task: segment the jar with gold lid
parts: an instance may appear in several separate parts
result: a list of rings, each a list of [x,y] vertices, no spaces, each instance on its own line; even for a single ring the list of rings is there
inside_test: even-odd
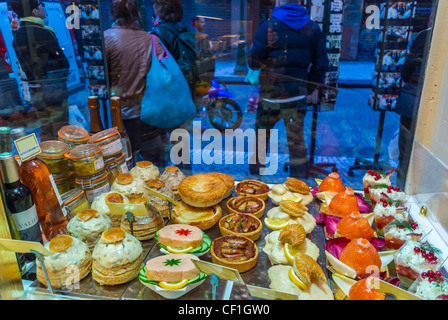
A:
[[[72,189],[73,184],[75,177],[75,175],[73,171],[68,171],[65,173],[57,175],[53,175],[54,180],[57,188],[59,192],[61,195]]]
[[[107,129],[92,135],[89,142],[97,144],[102,147],[103,157],[106,158],[114,157],[122,154],[123,150],[123,146],[121,140],[121,136],[117,128],[115,127],[113,128]]]
[[[109,182],[108,173],[105,169],[98,174],[88,177],[79,177],[75,179],[76,183],[81,189],[85,191],[89,204],[91,204],[96,197],[111,190],[111,187]]]
[[[105,160],[105,167],[109,174],[109,176],[110,184],[112,185],[115,180],[120,174],[129,172],[126,161],[126,157],[127,153],[123,153],[118,156],[110,158]]]
[[[71,218],[72,218],[79,212],[86,209],[90,209],[90,205],[87,198],[85,191],[80,188],[74,188],[65,193],[61,195],[63,202],[63,203]]]
[[[70,159],[75,173],[77,177],[90,177],[96,175],[104,170],[104,159],[102,154],[102,150],[101,146],[94,144],[87,144],[78,146],[68,151],[65,155],[68,159]]]
[[[60,141],[52,140],[40,142],[40,147],[42,152],[36,156],[44,162],[47,166],[51,174],[58,175],[62,175],[67,174],[69,166],[69,160],[63,155],[69,150],[69,146],[65,143]]]
[[[83,128],[78,126],[68,125],[63,127],[58,131],[58,139],[63,142],[64,142],[69,145],[70,148],[74,148],[75,146],[85,144],[89,142],[90,136],[88,132]]]

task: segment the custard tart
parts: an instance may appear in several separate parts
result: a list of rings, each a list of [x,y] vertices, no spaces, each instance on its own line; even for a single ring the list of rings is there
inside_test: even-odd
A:
[[[216,239],[213,241],[211,250],[212,262],[227,267],[235,269],[242,273],[251,269],[256,265],[258,256],[258,249],[255,243],[251,240],[245,237],[239,236],[225,236]]]

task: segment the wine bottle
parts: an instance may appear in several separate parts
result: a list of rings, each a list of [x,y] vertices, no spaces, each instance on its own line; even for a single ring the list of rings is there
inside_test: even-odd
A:
[[[11,131],[10,127],[0,127],[0,153],[8,152],[12,152],[12,148]]]
[[[21,164],[19,168],[19,173],[22,183],[31,189],[32,197],[35,204],[40,225],[43,231],[45,238],[49,241],[56,236],[63,234],[66,234],[66,227],[70,219],[63,205],[62,199],[55,184],[53,176],[51,175],[47,166],[44,162],[35,156],[29,159],[25,159]]]
[[[128,170],[131,170],[133,166],[133,155],[132,153],[130,139],[125,129],[122,118],[121,113],[120,97],[110,97],[110,107],[111,113],[112,127],[117,127],[120,134],[123,147],[123,152],[127,152],[126,159],[126,163],[128,167]]]
[[[88,99],[88,106],[90,113],[90,127],[89,134],[92,135],[99,132],[103,131],[104,129],[101,118],[100,113],[100,104],[99,97],[97,96],[90,96]]]
[[[34,241],[42,243],[42,237],[35,204],[32,197],[31,190],[21,182],[14,157],[11,152],[10,152],[0,154],[0,170],[3,180],[6,205],[14,221],[19,233],[20,240],[29,241]],[[35,260],[35,255],[30,253],[26,253],[25,257],[27,261],[31,261]]]

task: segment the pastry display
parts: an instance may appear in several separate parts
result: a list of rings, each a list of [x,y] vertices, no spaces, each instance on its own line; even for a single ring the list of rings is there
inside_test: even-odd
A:
[[[318,187],[318,192],[321,193],[325,192],[331,197],[332,197],[338,193],[342,192],[346,190],[346,188],[340,179],[339,174],[336,172],[332,172],[326,177],[322,180]]]
[[[251,240],[245,237],[239,236],[225,236],[216,239],[212,242],[211,253],[213,263],[236,269],[241,273],[245,272],[251,269],[256,265],[258,256],[258,249],[255,243]]]
[[[427,272],[423,272],[412,285],[409,289],[409,291],[427,300],[447,300],[448,296],[448,283],[446,279],[442,275],[441,271],[436,271],[428,270]]]
[[[146,190],[144,194],[147,198],[160,212],[163,218],[169,218],[169,203],[165,200],[164,200],[150,192]],[[146,187],[174,199],[175,197],[173,193],[169,187],[167,187],[163,181],[159,179],[154,179],[156,180],[151,180],[146,182]]]
[[[377,272],[381,269],[382,263],[379,255],[377,250],[368,240],[360,238],[360,239],[351,240],[340,252],[339,260],[346,265],[352,268],[356,271],[357,276],[367,276],[374,272],[375,267]]]
[[[409,288],[421,273],[431,271],[435,272],[439,270],[443,264],[444,258],[441,251],[437,248],[432,246],[427,243],[422,243],[411,240],[408,240],[396,253],[394,257],[395,264],[398,277],[400,280],[400,285]]]
[[[171,222],[177,224],[187,224],[195,226],[202,230],[206,230],[210,228],[216,224],[220,220],[222,216],[222,210],[220,205],[216,205],[209,207],[194,207],[182,201],[180,201],[173,207],[172,212]]]
[[[112,224],[109,218],[105,214],[101,213],[94,209],[86,209],[81,211],[75,216],[71,219],[67,225],[67,230],[68,234],[84,242],[88,245],[90,251],[94,251],[93,250],[96,244],[101,236],[103,232],[111,228]]]
[[[363,186],[365,198],[370,201],[370,188],[379,185],[384,185],[386,186],[391,185],[390,177],[391,171],[386,174],[385,174],[379,171],[373,170],[367,170],[367,171],[363,177]]]
[[[349,291],[349,300],[385,300],[385,294],[374,288],[374,284],[372,282],[376,279],[372,277],[368,277],[357,281],[354,285],[352,285]]]
[[[181,199],[180,198],[178,194],[178,187],[180,183],[185,177],[185,176],[179,168],[175,166],[169,166],[165,168],[165,170],[160,177],[160,179],[164,182],[166,186],[170,188],[176,198],[174,198],[176,201]]]
[[[173,225],[168,225],[159,230],[156,234],[155,239],[161,248],[163,253],[172,254],[188,253],[198,255],[206,254],[211,246],[211,240],[202,230],[194,226],[183,224],[171,224]]]
[[[369,222],[368,219],[362,216],[359,211],[355,211],[350,214],[345,216],[337,223],[336,228],[336,232],[337,236],[345,237],[346,238],[352,240],[360,238],[368,239],[366,240],[370,241],[374,235],[374,231]]]
[[[46,270],[50,283],[53,288],[57,288],[68,287],[85,278],[90,273],[92,262],[92,256],[87,244],[76,238],[68,235],[60,235],[45,244],[45,248],[50,251],[52,255],[43,257]],[[41,264],[39,260],[36,260],[36,272],[37,280],[43,285],[48,287],[47,281]],[[76,275],[74,270],[77,270]]]
[[[266,235],[265,240],[265,244],[262,250],[268,257],[272,265],[279,264],[288,264],[292,266],[295,255],[299,252],[306,254],[316,260],[318,259],[320,250],[313,242],[306,237],[306,232],[304,228],[301,224],[291,224],[281,230],[274,231]]]
[[[134,177],[131,173],[124,173],[117,176],[117,177],[111,187],[111,191],[119,192],[125,195],[129,199],[138,198],[144,195],[145,189],[145,185],[143,181],[139,178]]]
[[[269,186],[265,183],[260,181],[252,180],[244,180],[240,182],[235,186],[235,189],[237,196],[251,196],[259,198],[263,200],[267,200],[268,198],[268,194],[270,190]]]
[[[210,207],[219,203],[229,194],[229,184],[223,179],[222,174],[212,173],[199,173],[187,177],[181,181],[178,187],[178,191],[179,195],[185,203],[195,207]]]
[[[260,220],[256,217],[250,214],[239,213],[235,213],[222,217],[219,223],[220,232],[222,236],[232,235],[243,236],[248,238],[255,242],[260,236],[262,228],[262,224]]]
[[[143,265],[142,247],[140,241],[130,234],[119,228],[111,228],[103,233],[92,254],[92,278],[101,285],[115,285],[125,283],[134,279],[138,276],[139,272]]]
[[[142,196],[142,197],[130,200],[129,204],[140,204],[145,205],[148,216],[135,216],[132,228],[132,233],[137,239],[141,241],[148,240],[153,238],[156,232],[162,228],[164,224],[163,220],[159,211],[149,203],[146,197]],[[120,227],[128,233],[131,233],[131,229],[129,220],[123,216],[121,220]]]
[[[129,203],[129,199],[123,194],[119,192],[109,191],[111,192],[104,193],[94,199],[91,205],[91,209],[95,209],[100,213],[104,214],[109,217],[113,227],[119,227],[121,223],[121,216],[117,215],[111,214],[109,207],[106,203],[125,203],[123,204]]]
[[[268,271],[268,275],[270,283],[270,288],[276,290],[290,293],[297,294],[299,300],[334,300],[333,294],[327,283],[327,280],[324,273],[321,268],[314,259],[305,254],[299,253],[295,257],[293,267],[284,265],[276,265],[271,267]]]
[[[346,190],[335,195],[325,209],[325,213],[342,218],[343,217],[350,214],[355,211],[360,211],[357,198],[352,188],[347,188]]]
[[[386,246],[389,249],[400,249],[401,247],[406,241],[411,240],[419,242],[422,238],[428,234],[430,230],[420,225],[413,220],[409,219],[400,221],[398,220],[393,221],[386,225],[383,229]]]
[[[146,182],[157,179],[160,177],[160,173],[158,167],[153,164],[152,162],[148,161],[140,161],[136,163],[135,167],[132,168],[129,173],[133,175],[133,177],[139,178],[145,182]]]
[[[304,182],[295,178],[288,177],[286,182],[282,184],[278,184],[274,185],[268,193],[269,198],[271,199],[273,203],[277,205],[283,200],[290,200],[298,202],[300,201],[301,204],[306,205],[310,204],[313,200],[313,195],[311,194],[309,186]]]
[[[306,231],[306,233],[311,233],[316,226],[316,219],[308,212],[308,208],[299,203],[292,201],[282,201],[283,206],[282,205],[275,207],[271,209],[267,212],[267,218],[272,219],[281,220],[289,224],[293,224],[298,223],[302,225]],[[287,208],[287,213],[281,208]]]
[[[258,218],[261,218],[264,214],[265,206],[265,202],[259,198],[251,196],[240,196],[229,199],[226,204],[228,209],[230,213],[238,213],[249,214],[253,215]]]
[[[379,201],[386,200],[399,201],[405,205],[406,203],[406,193],[401,191],[401,188],[390,185],[386,186],[387,185],[377,185],[373,187],[370,187],[369,191],[370,193],[370,198],[372,205],[372,207],[376,205]]]
[[[375,206],[373,211],[374,215],[377,232],[381,236],[384,234],[383,229],[385,226],[393,221],[401,221],[407,219],[408,215],[406,206],[405,208],[400,201],[396,201],[388,200],[381,199],[379,203]]]

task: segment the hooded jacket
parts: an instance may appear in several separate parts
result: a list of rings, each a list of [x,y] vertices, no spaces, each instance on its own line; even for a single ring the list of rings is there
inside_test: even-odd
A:
[[[329,66],[324,37],[317,23],[311,20],[307,10],[297,4],[289,4],[275,7],[271,18],[262,24],[256,32],[248,61],[250,67],[255,70],[262,69],[260,80],[260,85],[271,85],[275,87],[274,98],[287,98],[309,93],[317,87],[312,83],[322,83],[325,74]]]

